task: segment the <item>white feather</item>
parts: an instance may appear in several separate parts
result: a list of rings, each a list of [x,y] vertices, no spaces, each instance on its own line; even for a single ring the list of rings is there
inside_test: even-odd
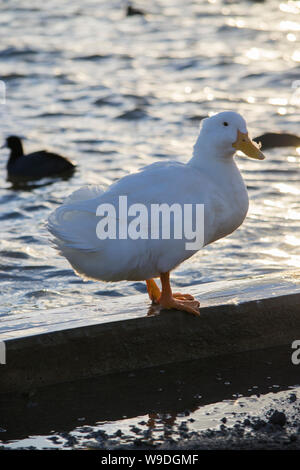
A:
[[[151,204],[204,204],[205,209],[204,230],[204,244],[206,245],[233,232],[243,221],[248,209],[248,198],[246,189],[239,171],[232,157],[234,153],[232,146],[239,128],[244,133],[245,123],[242,117],[235,113],[224,113],[234,131],[227,129],[218,129],[216,119],[210,118],[203,125],[194,152],[193,158],[186,164],[175,162],[162,162],[155,163],[123,178],[108,188],[105,192],[96,187],[84,187],[74,192],[61,207],[57,208],[49,217],[48,227],[54,238],[54,242],[61,254],[65,256],[78,274],[87,278],[108,281],[133,280],[143,280],[159,276],[160,273],[170,271],[195,253],[186,249],[186,239],[155,240],[151,239],[130,240],[110,239],[101,240],[97,237],[96,229],[99,218],[96,214],[99,204],[108,203],[118,207],[119,196],[127,196],[128,206],[137,203],[142,203],[150,210]],[[215,132],[212,140],[211,135],[212,128]]]

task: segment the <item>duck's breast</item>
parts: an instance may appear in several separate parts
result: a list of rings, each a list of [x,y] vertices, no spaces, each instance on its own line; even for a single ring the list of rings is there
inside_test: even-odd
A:
[[[249,205],[248,193],[245,184],[239,171],[235,164],[229,170],[225,168],[221,178],[214,181],[215,190],[209,193],[205,206],[205,244],[209,244],[234,232],[243,222],[247,214]]]

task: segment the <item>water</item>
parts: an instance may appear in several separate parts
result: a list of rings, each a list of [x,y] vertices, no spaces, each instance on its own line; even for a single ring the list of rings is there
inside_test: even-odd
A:
[[[252,137],[267,131],[299,132],[299,105],[296,88],[299,77],[299,1],[276,2],[191,1],[163,0],[135,4],[149,12],[147,16],[125,17],[126,3],[119,0],[109,1],[49,0],[46,5],[39,1],[1,1],[0,12],[0,78],[6,83],[6,104],[0,104],[2,138],[10,134],[20,134],[28,151],[46,148],[66,155],[78,163],[78,171],[70,180],[42,181],[27,191],[13,189],[5,179],[6,150],[1,150],[0,220],[1,224],[0,261],[2,331],[10,315],[31,319],[30,314],[52,315],[61,308],[88,308],[103,302],[109,303],[112,312],[124,307],[129,296],[146,291],[142,283],[120,283],[82,282],[49,244],[44,224],[49,214],[71,192],[86,183],[107,185],[146,164],[167,159],[189,160],[198,133],[199,117],[227,109],[241,112],[247,119]],[[263,163],[239,157],[239,165],[248,186],[251,204],[248,216],[242,227],[231,236],[214,244],[180,266],[172,275],[173,285],[179,288],[207,282],[240,278],[300,267],[299,154],[294,148],[265,151],[267,158]]]

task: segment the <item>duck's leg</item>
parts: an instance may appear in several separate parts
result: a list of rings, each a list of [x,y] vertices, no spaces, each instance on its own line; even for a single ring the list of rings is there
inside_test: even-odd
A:
[[[150,299],[154,304],[158,304],[161,296],[161,292],[159,288],[155,282],[154,279],[148,279],[150,280],[146,280],[148,294]]]
[[[174,309],[188,312],[194,315],[200,316],[199,308],[200,304],[197,300],[191,300],[188,295],[189,294],[185,294],[181,295],[177,293],[176,298],[172,293],[169,278],[169,272],[160,274],[162,289],[161,296],[159,300],[159,304],[164,308],[169,309]]]

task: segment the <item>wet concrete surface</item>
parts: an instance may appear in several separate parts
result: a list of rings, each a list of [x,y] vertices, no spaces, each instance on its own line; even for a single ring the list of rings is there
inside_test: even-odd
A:
[[[38,387],[101,375],[110,374],[222,355],[290,344],[300,336],[300,308],[299,271],[287,274],[283,273],[276,276],[263,276],[249,280],[241,280],[226,284],[226,289],[207,285],[201,287],[208,290],[199,318],[179,311],[162,311],[158,314],[149,316],[140,304],[140,297],[134,299],[126,315],[120,311],[115,317],[100,315],[98,323],[92,324],[87,320],[86,324],[69,329],[56,323],[54,331],[40,333],[39,322],[36,326],[36,334],[29,335],[25,330],[25,336],[18,336],[19,331],[8,330],[8,337],[5,341],[7,362],[0,370],[0,389],[2,393],[20,391],[27,392]]]
[[[115,449],[271,449],[276,448],[293,449],[300,448],[300,365],[294,365],[291,360],[293,349],[289,347],[280,347],[175,364],[114,375],[110,375],[32,390],[28,393],[2,395],[0,407],[2,448]]]

